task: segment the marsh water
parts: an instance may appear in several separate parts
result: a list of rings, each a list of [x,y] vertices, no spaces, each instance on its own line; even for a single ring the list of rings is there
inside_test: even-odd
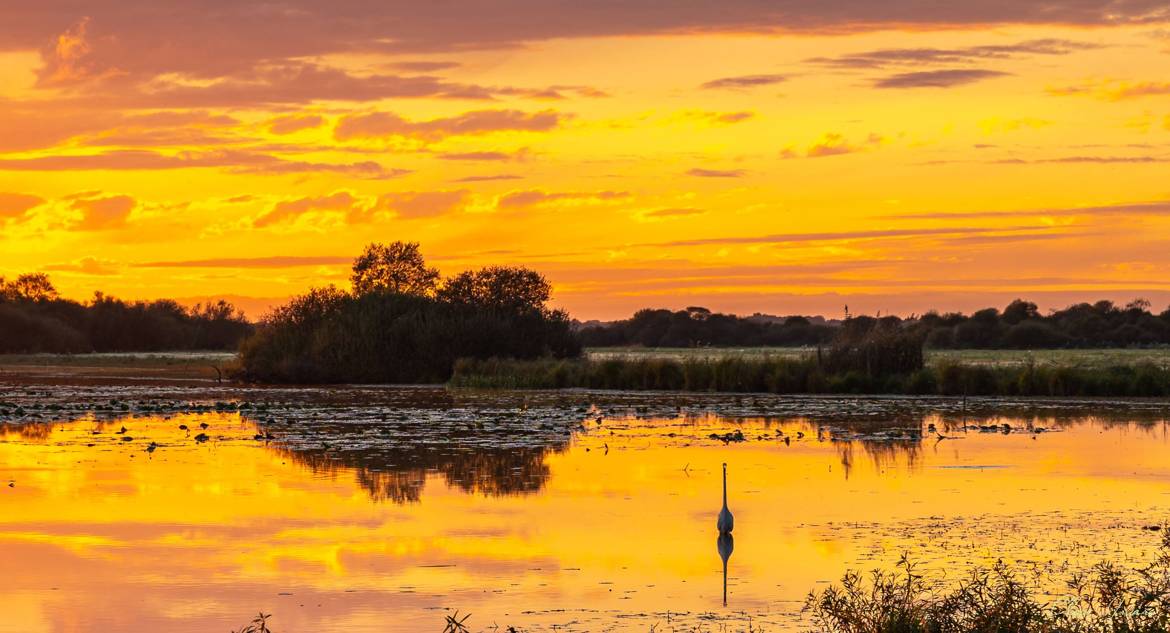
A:
[[[1170,412],[1164,402],[1066,402],[930,399],[803,398],[648,394],[454,392],[438,388],[220,389],[202,387],[0,386],[0,631],[230,631],[263,610],[276,632],[439,631],[456,611],[471,631],[680,631],[801,630],[803,598],[852,569],[890,568],[904,553],[947,582],[1000,559],[1041,576],[1109,560],[1132,562],[1148,558],[1170,511]],[[725,585],[716,532],[723,462],[728,464],[728,498],[736,523]]]

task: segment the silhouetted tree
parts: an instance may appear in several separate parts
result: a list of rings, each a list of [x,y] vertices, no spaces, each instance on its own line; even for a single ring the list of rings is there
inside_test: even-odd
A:
[[[449,279],[438,292],[438,297],[444,301],[481,308],[519,313],[543,311],[551,296],[552,287],[544,276],[537,272],[523,267],[491,266],[474,271],[465,271]]]
[[[434,295],[439,279],[438,269],[427,267],[417,242],[405,242],[397,241],[389,244],[371,243],[353,263],[351,281],[355,295],[363,295],[375,292],[428,296]]]
[[[0,298],[9,301],[50,301],[59,298],[59,294],[45,273],[28,273],[19,275],[14,281],[7,282],[0,276]]]

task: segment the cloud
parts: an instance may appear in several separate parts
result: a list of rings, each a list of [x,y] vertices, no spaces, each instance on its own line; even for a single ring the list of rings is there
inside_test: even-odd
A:
[[[687,171],[686,175],[705,178],[740,178],[746,176],[748,172],[742,169],[726,170],[720,170],[701,168],[692,168]]]
[[[1079,51],[1102,48],[1100,44],[1061,39],[1037,39],[1002,45],[985,45],[956,48],[911,48],[881,49],[830,57],[818,57],[807,59],[806,63],[836,69],[883,69],[892,66],[919,66],[964,64],[989,60],[1004,60],[1030,56],[1043,55],[1049,56],[1066,55]]]
[[[1007,76],[1011,73],[984,69],[948,69],[941,70],[900,73],[877,79],[873,83],[874,87],[886,89],[928,88],[943,88],[959,86],[999,77]]]
[[[289,268],[348,264],[353,261],[353,256],[271,256],[267,257],[257,257],[215,258],[192,260],[178,260],[142,262],[131,264],[134,268]]]
[[[803,243],[860,240],[907,237],[923,237],[944,235],[999,234],[1044,231],[1052,230],[1052,227],[1019,226],[996,228],[976,227],[931,228],[923,229],[899,229],[806,233],[776,234],[752,236],[706,238],[643,244],[638,246],[667,246],[671,247],[744,244],[770,244]]]
[[[514,152],[494,151],[457,152],[441,153],[436,156],[441,160],[464,161],[525,161],[530,157],[531,153],[527,148],[523,148]]]
[[[699,215],[706,214],[705,210],[697,208],[664,208],[645,211],[636,215],[643,218],[660,219]]]
[[[1059,87],[1050,87],[1045,91],[1052,96],[1085,96],[1107,101],[1121,101],[1146,97],[1170,95],[1170,82],[1142,81],[1144,82],[1106,81],[1104,82],[1088,82],[1075,85]]]
[[[325,123],[324,117],[317,115],[287,115],[270,120],[268,128],[272,133],[281,135],[288,134],[307,129],[311,129],[319,127]]]
[[[999,133],[1007,133],[1027,129],[1039,129],[1053,125],[1052,121],[1028,117],[1014,119],[992,118],[984,119],[979,122],[979,126],[981,130],[985,135],[989,135]]]
[[[479,110],[465,113],[457,116],[434,119],[426,121],[409,121],[393,113],[381,112],[348,115],[341,118],[334,131],[335,138],[342,141],[355,139],[399,136],[434,141],[453,136],[483,135],[495,132],[512,131],[541,132],[554,129],[570,117],[551,110],[530,113],[517,110]]]
[[[216,0],[197,3],[169,3],[164,12],[148,1],[91,0],[83,5],[92,19],[79,25],[77,12],[57,2],[23,3],[19,12],[8,12],[0,29],[0,50],[43,48],[47,77],[66,67],[66,76],[92,77],[115,71],[136,81],[169,73],[206,79],[226,75],[266,61],[319,58],[332,54],[423,54],[516,47],[528,42],[561,38],[721,32],[767,33],[772,32],[834,33],[964,26],[983,27],[1008,24],[1098,26],[1167,22],[1170,15],[1163,0],[991,0],[964,3],[952,2],[828,0],[812,3],[801,0],[701,2],[679,3],[666,12],[656,0],[632,0],[620,3],[551,3],[540,0],[512,0],[421,4],[407,0],[389,0],[375,5],[367,2],[322,3],[317,0],[285,0],[276,4]],[[398,69],[413,72],[431,72],[445,69],[404,60]],[[62,34],[62,24],[75,23]]]
[[[523,176],[512,174],[495,174],[493,175],[476,175],[468,176],[456,179],[452,182],[482,182],[495,181],[516,180],[523,179]]]
[[[44,265],[44,270],[52,272],[56,271],[77,273],[96,276],[109,276],[119,274],[122,267],[120,263],[116,261],[92,257],[85,257],[71,262]]]
[[[380,195],[375,208],[392,212],[399,218],[408,219],[429,218],[454,213],[463,209],[466,205],[469,199],[470,192],[466,190],[446,191],[396,192]]]
[[[18,193],[0,192],[0,219],[16,219],[24,217],[29,211],[44,203],[45,199],[35,195]]]
[[[533,207],[549,206],[559,204],[579,205],[586,204],[604,204],[628,200],[631,196],[630,192],[616,191],[582,192],[549,192],[542,190],[522,190],[510,192],[500,197],[497,201],[497,209],[517,209]]]
[[[700,87],[704,89],[735,89],[739,90],[778,84],[787,80],[787,76],[776,74],[758,74],[754,75],[746,75],[720,78],[703,83]]]
[[[701,121],[707,123],[717,125],[730,125],[747,121],[755,117],[756,113],[752,111],[737,111],[727,112],[696,110],[689,110],[679,113],[677,116],[684,119]]]
[[[401,71],[412,72],[422,72],[427,73],[456,68],[462,66],[461,62],[449,61],[409,60],[389,63],[386,67]]]
[[[305,197],[278,202],[270,210],[253,220],[252,225],[256,228],[263,228],[295,219],[309,213],[327,211],[338,212],[351,212],[358,204],[360,200],[347,191],[340,191],[326,196],[310,197]]]
[[[72,197],[71,207],[82,214],[79,222],[73,226],[76,230],[89,231],[105,230],[122,227],[126,224],[129,216],[137,205],[137,201],[129,195],[122,195],[103,196],[90,192]]]
[[[869,134],[863,144],[854,144],[839,133],[826,133],[821,138],[806,149],[802,155],[806,158],[818,158],[862,152],[881,145],[885,142],[884,136],[874,133]],[[786,159],[799,158],[802,154],[794,148],[788,147],[781,152],[781,157]]]
[[[94,154],[53,155],[21,159],[0,159],[0,171],[70,171],[93,170],[161,170],[199,168],[225,168],[232,173],[278,175],[298,173],[334,173],[368,179],[386,179],[408,174],[409,170],[387,168],[373,161],[364,161],[352,163],[322,163],[285,160],[272,155],[233,150],[187,151],[170,154],[147,150],[116,150]]]
[[[1170,200],[1149,201],[1081,207],[1065,207],[1012,210],[985,210],[961,212],[935,212],[903,213],[882,217],[890,219],[914,220],[982,219],[1016,217],[1036,217],[1040,216],[1059,217],[1092,216],[1170,216]]]

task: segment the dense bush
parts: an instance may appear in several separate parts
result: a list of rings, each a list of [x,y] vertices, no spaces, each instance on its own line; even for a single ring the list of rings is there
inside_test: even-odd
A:
[[[186,350],[234,350],[253,328],[231,304],[222,301],[185,308],[174,301],[126,302],[97,293],[92,301],[85,304],[61,298],[45,275],[21,275],[9,283],[0,278],[0,353],[47,353],[136,352]]]
[[[426,297],[387,293],[376,293],[354,296],[335,289],[314,290],[272,313],[261,325],[257,333],[242,345],[240,355],[241,378],[254,381],[304,383],[430,383],[447,381],[457,358],[509,357],[513,358],[564,357],[578,355],[580,350],[565,313],[549,311],[510,312],[485,310]]]
[[[354,265],[354,287],[361,290],[352,294],[335,288],[317,289],[297,298],[266,317],[256,334],[241,345],[238,377],[252,381],[306,383],[433,383],[449,380],[457,358],[563,358],[579,355],[580,347],[566,313],[547,308],[551,287],[540,274],[521,268],[493,267],[462,273],[439,285],[436,271],[425,266],[415,244],[395,243],[387,246],[372,244]]]

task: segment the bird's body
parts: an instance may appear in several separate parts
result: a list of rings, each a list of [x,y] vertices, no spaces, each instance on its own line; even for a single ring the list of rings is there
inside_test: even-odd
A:
[[[734,525],[734,518],[727,505],[727,466],[725,462],[723,465],[723,505],[717,519],[717,528],[720,534],[729,534],[733,531]]]

